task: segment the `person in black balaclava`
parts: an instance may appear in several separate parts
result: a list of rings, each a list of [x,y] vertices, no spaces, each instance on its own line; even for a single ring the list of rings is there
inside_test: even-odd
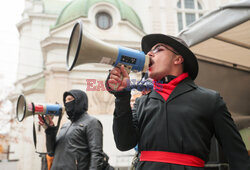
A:
[[[72,121],[73,122],[77,120],[78,120],[79,117],[88,110],[88,99],[86,93],[80,90],[72,90],[69,92],[65,92],[63,95],[63,100],[65,107],[66,112],[68,116],[68,119]]]
[[[56,138],[57,128],[55,127],[49,127],[45,130],[46,134],[46,144],[48,153],[47,157],[48,163],[48,169],[55,170],[98,170],[103,168],[104,153],[102,148],[103,146],[103,140],[102,125],[99,120],[91,116],[87,113],[88,107],[88,98],[85,92],[78,90],[71,90],[63,93],[63,100],[68,118],[70,122],[63,124]],[[44,126],[44,121],[39,116],[39,123]],[[50,117],[47,117],[51,126],[53,123]]]

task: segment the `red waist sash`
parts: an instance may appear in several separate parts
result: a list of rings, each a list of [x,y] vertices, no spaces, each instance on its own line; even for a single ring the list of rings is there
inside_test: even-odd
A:
[[[200,167],[204,167],[204,160],[201,159],[197,157],[191,155],[178,153],[161,151],[141,151],[140,160],[141,161],[145,161],[158,162],[176,164],[189,166]]]

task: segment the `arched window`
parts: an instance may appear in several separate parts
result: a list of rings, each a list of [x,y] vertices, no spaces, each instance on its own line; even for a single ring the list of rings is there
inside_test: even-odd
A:
[[[105,29],[103,30],[109,29],[112,25],[112,18],[108,13],[104,12],[98,12],[95,17],[96,21],[96,25],[101,29]]]
[[[198,0],[178,0],[177,5],[177,11],[178,27],[178,31],[180,31],[190,24],[192,23],[204,14],[204,10],[203,10],[202,6]]]

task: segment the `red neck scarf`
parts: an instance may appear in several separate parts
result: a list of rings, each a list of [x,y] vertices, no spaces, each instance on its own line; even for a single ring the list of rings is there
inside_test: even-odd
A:
[[[154,90],[160,94],[165,100],[166,102],[169,96],[178,84],[183,80],[188,77],[188,73],[184,73],[180,75],[168,83],[167,84],[162,83],[162,84],[156,81],[157,80],[152,81],[154,82]]]

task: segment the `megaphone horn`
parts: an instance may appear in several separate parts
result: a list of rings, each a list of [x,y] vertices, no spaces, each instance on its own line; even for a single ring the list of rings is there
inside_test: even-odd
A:
[[[59,115],[63,113],[63,109],[64,109],[61,105],[57,104],[36,104],[32,102],[27,103],[26,99],[25,99],[24,95],[20,95],[18,98],[16,108],[16,117],[19,122],[22,122],[24,118],[25,118],[34,114],[49,115],[59,116]]]
[[[74,26],[70,38],[67,52],[66,63],[67,67],[70,72],[74,67],[82,64],[91,63],[100,63],[109,64],[114,66],[118,66],[124,64],[127,69],[135,71],[141,71],[145,72],[148,68],[149,62],[149,58],[144,52],[128,48],[113,45],[100,40],[94,37],[88,33],[84,30],[83,31],[83,26],[82,22],[78,21]]]

